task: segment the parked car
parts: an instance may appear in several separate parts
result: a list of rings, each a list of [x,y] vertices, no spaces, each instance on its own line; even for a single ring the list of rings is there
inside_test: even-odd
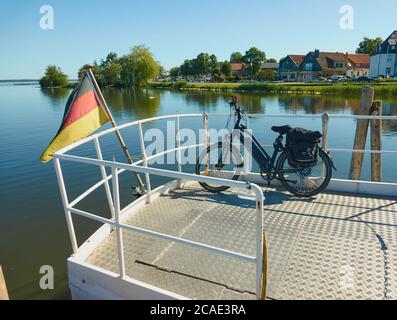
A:
[[[356,78],[355,81],[358,82],[374,82],[375,80],[371,78],[364,76],[363,76]]]
[[[349,79],[345,76],[341,75],[335,75],[333,76],[332,77],[332,81],[337,82],[341,82],[346,81]]]
[[[316,82],[327,83],[332,81],[328,78],[323,77],[319,77],[319,78],[313,80],[313,82]]]

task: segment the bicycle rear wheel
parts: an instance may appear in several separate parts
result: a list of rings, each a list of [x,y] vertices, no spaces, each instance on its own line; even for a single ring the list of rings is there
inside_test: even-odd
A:
[[[288,162],[289,150],[282,153],[278,161],[277,168],[279,180],[288,191],[293,194],[300,197],[311,197],[323,191],[328,185],[332,176],[332,163],[330,158],[327,153],[320,149],[319,152],[318,162],[314,167],[308,168],[293,168]]]
[[[220,142],[208,147],[198,158],[196,165],[195,173],[198,175],[204,175],[210,177],[220,178],[225,179],[238,180],[242,172],[244,165],[243,158],[238,150],[230,146],[231,145]],[[216,183],[209,184],[200,182],[201,186],[208,191],[214,193],[218,193],[229,189],[230,188]]]

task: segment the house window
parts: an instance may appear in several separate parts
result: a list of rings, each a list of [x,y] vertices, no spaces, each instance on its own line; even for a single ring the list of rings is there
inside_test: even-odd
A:
[[[386,68],[386,75],[390,75],[391,73],[391,68]]]
[[[388,55],[387,60],[387,62],[392,62],[392,56],[390,55]]]
[[[305,68],[306,71],[312,71],[313,67],[313,64],[311,63],[306,63]]]

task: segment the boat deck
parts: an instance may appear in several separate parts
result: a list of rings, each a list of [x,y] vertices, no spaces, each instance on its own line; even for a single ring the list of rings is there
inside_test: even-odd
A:
[[[299,199],[279,190],[264,188],[265,200],[265,228],[269,241],[269,266],[268,297],[272,299],[397,299],[397,198],[385,198],[328,193],[319,195],[314,199]],[[242,261],[124,230],[123,235],[126,273],[129,277],[192,299],[255,299],[255,265]],[[253,256],[256,251],[256,217],[255,202],[244,196],[238,191],[213,194],[206,192],[194,182],[160,197],[127,218],[126,223]],[[87,263],[118,273],[118,263],[115,232],[110,235],[87,259]]]

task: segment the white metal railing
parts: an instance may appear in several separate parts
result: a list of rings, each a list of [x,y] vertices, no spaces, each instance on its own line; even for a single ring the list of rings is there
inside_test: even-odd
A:
[[[77,242],[71,215],[76,214],[114,227],[116,232],[117,246],[119,261],[119,273],[122,278],[126,276],[123,247],[122,229],[206,250],[218,254],[224,255],[243,260],[256,264],[256,292],[258,297],[260,296],[263,261],[263,193],[260,187],[255,184],[204,176],[199,176],[182,172],[181,152],[191,148],[205,147],[208,142],[208,114],[183,114],[162,116],[133,122],[121,125],[116,128],[112,128],[90,136],[65,148],[54,155],[54,162],[65,213],[70,237],[74,254],[78,252],[79,248]],[[120,208],[119,175],[125,172],[137,172],[145,175],[146,188],[149,193],[146,197],[146,201],[150,203],[150,194],[151,188],[150,175],[160,176],[182,180],[210,183],[216,183],[230,187],[242,189],[250,189],[255,192],[257,216],[256,257],[249,256],[197,242],[122,223],[119,217],[130,209],[131,203],[124,208]],[[101,138],[117,130],[127,129],[134,126],[138,128],[139,143],[141,148],[142,159],[130,164],[104,160],[102,154],[100,143]],[[61,160],[97,166],[99,167],[102,179],[73,200],[69,201],[62,173]],[[146,153],[142,125],[149,122],[170,119],[176,119],[176,147],[149,157]],[[106,195],[111,214],[110,220],[76,208],[77,204],[101,186],[105,187]],[[202,118],[205,135],[203,139],[204,143],[181,147],[179,136],[180,130],[180,118]],[[346,118],[357,119],[397,120],[397,116],[366,116],[344,115],[274,115],[250,114],[249,117],[254,118],[264,117],[273,118],[322,118],[324,138],[328,137],[328,121],[333,118],[338,119]],[[148,167],[148,161],[169,153],[176,153],[178,171],[173,171]],[[96,159],[66,154],[77,147],[93,141],[96,152]],[[368,150],[338,149],[328,149],[332,151],[376,153],[397,153],[397,151],[387,150],[376,151]],[[211,116],[226,116],[230,114],[211,114]],[[111,168],[111,174],[107,175],[106,168]],[[327,147],[327,139],[324,139],[325,147]],[[112,183],[112,189],[109,184],[110,179]]]
[[[167,116],[144,120],[121,126],[117,129],[126,128],[137,124],[143,159],[132,164],[128,164],[103,160],[99,138],[116,130],[111,129],[89,137],[62,150],[54,155],[54,162],[68,227],[74,255],[79,250],[72,218],[72,213],[101,223],[110,225],[115,228],[119,263],[119,274],[123,279],[126,275],[122,231],[126,230],[157,238],[174,242],[242,260],[256,264],[256,294],[260,299],[262,282],[264,229],[263,222],[263,206],[264,196],[261,188],[254,184],[211,177],[194,175],[182,172],[181,157],[181,152],[189,148],[196,148],[202,145],[197,145],[181,147],[179,142],[177,147],[155,155],[151,157],[147,157],[144,144],[142,124],[151,121],[173,118],[177,118],[177,130],[180,131],[180,118],[189,116],[198,117],[203,115],[181,115],[177,116]],[[148,193],[150,190],[150,175],[162,176],[175,179],[208,183],[216,183],[233,188],[253,190],[256,198],[257,223],[256,238],[256,256],[251,256],[201,243],[122,223],[120,219],[121,215],[129,209],[129,205],[122,209],[120,208],[119,175],[127,171],[145,174]],[[69,201],[64,181],[61,165],[61,160],[99,166],[102,179],[84,192],[71,202]],[[104,184],[111,215],[111,220],[76,208],[77,204]],[[148,167],[147,161],[151,159],[170,152],[177,152],[178,172]],[[69,150],[93,140],[96,149],[97,159],[87,158],[66,154]],[[111,168],[111,175],[106,175],[106,168]],[[147,201],[150,201],[150,192],[147,196]],[[112,192],[109,184],[112,179]]]
[[[388,116],[354,115],[343,115],[323,113],[321,114],[260,114],[247,114],[247,118],[267,118],[308,119],[321,119],[323,127],[323,136],[328,136],[328,130],[327,126],[331,118],[337,120],[342,119],[365,120],[388,120],[397,121],[397,116]],[[344,148],[327,148],[327,150],[334,152],[362,153],[376,154],[389,153],[397,153],[397,150],[364,150]],[[214,113],[216,114],[211,114],[211,116],[229,116],[229,113]],[[274,145],[262,145],[267,147],[271,147]]]

